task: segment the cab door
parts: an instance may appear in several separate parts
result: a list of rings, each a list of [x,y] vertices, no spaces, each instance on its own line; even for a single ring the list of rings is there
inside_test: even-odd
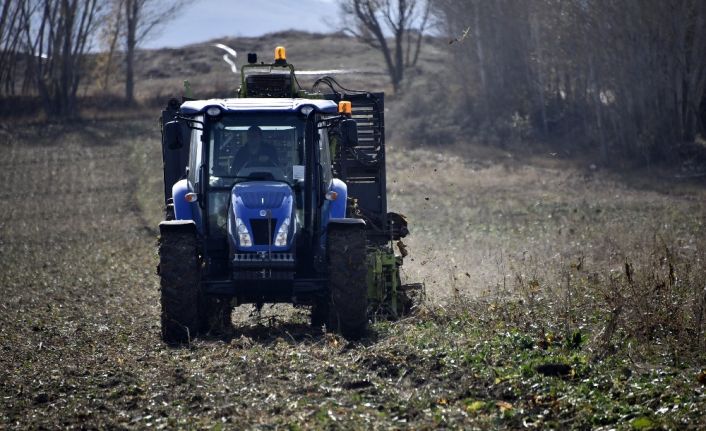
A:
[[[162,135],[163,176],[164,182],[164,197],[166,206],[172,198],[172,186],[178,181],[184,177],[185,172],[189,159],[189,146],[191,132],[185,123],[181,125],[181,146],[175,147],[170,143],[166,142],[166,135],[164,132],[164,125],[174,120],[180,105],[176,99],[171,99],[166,108],[162,113],[161,119]]]
[[[319,150],[319,134],[317,128],[318,114],[311,112],[307,117],[305,131],[305,146],[304,157],[305,163],[304,200],[304,226],[302,230],[302,237],[298,244],[297,251],[298,259],[302,264],[301,268],[307,272],[317,273],[317,268],[323,268],[325,257],[321,245],[322,229],[321,208],[324,197],[322,193],[323,187],[323,176]]]

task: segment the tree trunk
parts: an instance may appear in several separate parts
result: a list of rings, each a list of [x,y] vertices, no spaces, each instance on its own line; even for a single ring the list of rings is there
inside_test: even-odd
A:
[[[139,0],[129,0],[125,1],[126,7],[127,33],[126,34],[126,70],[125,93],[125,98],[127,102],[131,104],[134,103],[134,58],[137,41],[136,33],[140,9],[140,4]]]
[[[546,135],[548,132],[548,126],[546,110],[545,91],[545,83],[543,69],[545,67],[543,57],[543,50],[542,37],[539,23],[535,12],[530,11],[530,31],[532,35],[533,43],[537,58],[536,72],[538,80],[536,87],[536,93],[538,100],[535,102],[539,105],[542,128],[542,133]],[[529,78],[527,83],[531,82]],[[526,70],[530,70],[529,66]]]
[[[474,36],[476,47],[476,52],[478,63],[478,68],[480,77],[481,85],[480,91],[482,95],[486,95],[487,87],[486,68],[487,66],[484,53],[483,42],[480,25],[480,10],[478,2],[474,0],[473,4],[474,16]]]

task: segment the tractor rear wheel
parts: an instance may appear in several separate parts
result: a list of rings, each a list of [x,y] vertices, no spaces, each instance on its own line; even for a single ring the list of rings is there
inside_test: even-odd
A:
[[[199,260],[196,235],[192,231],[162,231],[159,242],[159,263],[158,272],[160,276],[161,304],[161,332],[162,340],[171,344],[177,344],[187,342],[197,334],[199,322],[198,304],[200,275],[199,270]]]
[[[328,229],[329,280],[330,298],[328,314],[328,329],[339,332],[346,338],[355,339],[362,337],[366,333],[368,323],[367,310],[367,293],[366,240],[364,227],[359,225],[350,225],[338,226],[334,225]]]

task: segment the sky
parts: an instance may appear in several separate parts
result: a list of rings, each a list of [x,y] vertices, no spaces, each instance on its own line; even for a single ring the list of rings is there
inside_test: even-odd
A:
[[[246,36],[257,36],[278,31],[292,29],[324,33],[340,30],[339,0],[192,0],[178,16],[142,45],[145,48],[177,47],[221,37]]]

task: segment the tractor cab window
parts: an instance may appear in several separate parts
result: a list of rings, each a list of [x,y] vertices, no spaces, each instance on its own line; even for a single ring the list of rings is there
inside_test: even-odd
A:
[[[192,129],[191,132],[190,146],[189,165],[188,163],[189,172],[188,179],[191,184],[195,186],[198,181],[198,170],[201,163],[201,146],[202,130],[198,129]],[[203,121],[201,116],[194,118],[199,121]]]
[[[297,115],[236,115],[223,118],[212,126],[210,137],[209,170],[211,187],[229,187],[237,181],[260,180],[283,181],[292,185],[300,179],[298,173],[303,165],[303,137],[304,121]]]
[[[319,146],[320,162],[323,168],[323,180],[328,187],[333,177],[331,156],[330,153],[330,144],[328,134],[328,129],[324,128],[319,128]]]

